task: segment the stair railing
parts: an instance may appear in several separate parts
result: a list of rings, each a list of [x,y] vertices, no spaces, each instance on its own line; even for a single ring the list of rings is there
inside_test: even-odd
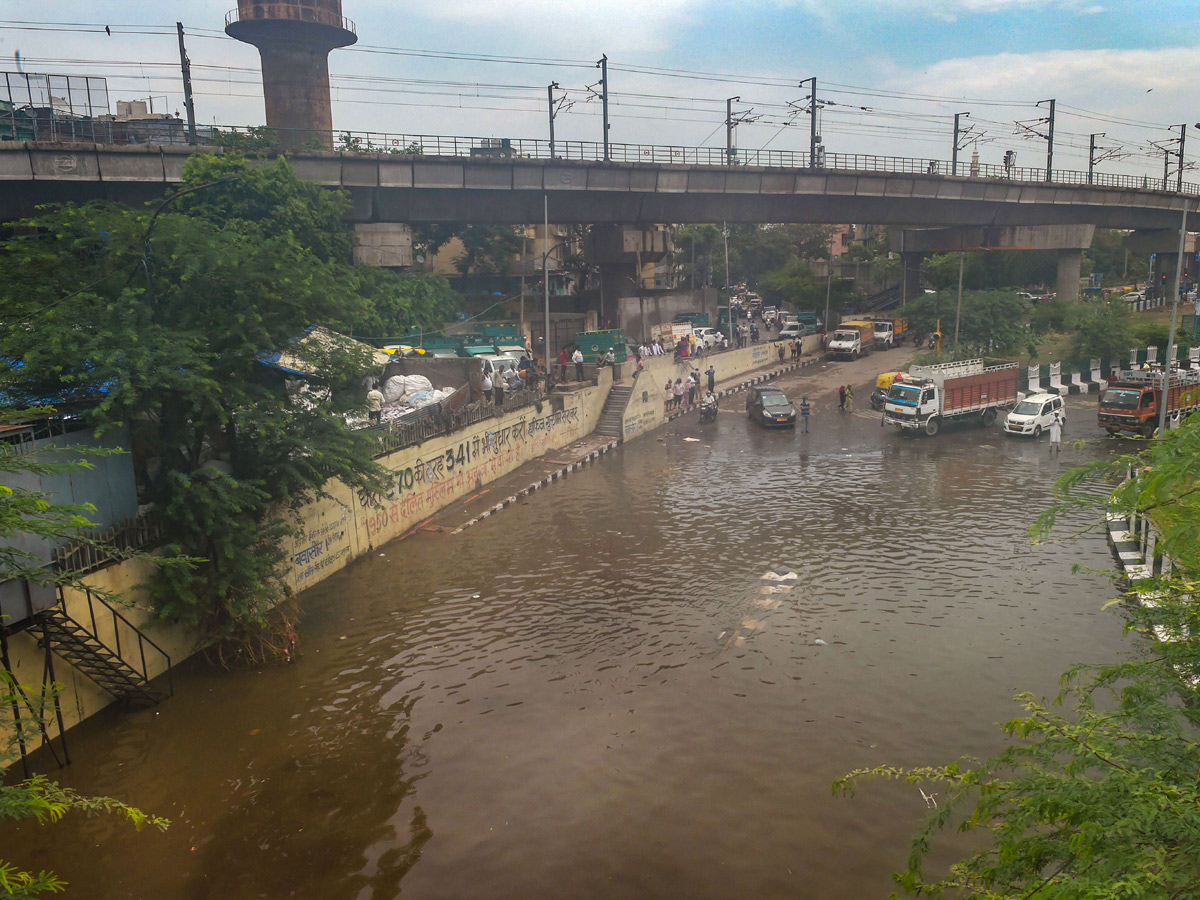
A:
[[[115,642],[115,655],[128,665],[123,653],[121,637],[122,625],[136,637],[138,655],[140,660],[140,673],[146,682],[150,682],[146,657],[146,649],[147,645],[163,659],[168,682],[169,696],[173,696],[173,682],[171,656],[131,622],[114,607],[102,598],[85,589],[85,594],[88,605],[92,636],[100,643],[104,643],[100,636],[97,617],[97,603],[99,607],[100,622],[104,620],[106,610],[109,615]],[[59,604],[66,613],[65,598],[60,587],[59,594]]]

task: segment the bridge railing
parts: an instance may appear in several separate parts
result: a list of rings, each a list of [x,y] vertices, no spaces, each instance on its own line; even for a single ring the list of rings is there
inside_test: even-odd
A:
[[[315,140],[311,130],[292,136],[286,130],[261,126],[208,126],[200,129],[200,142],[247,151],[303,146],[352,153],[412,156],[581,161],[590,162],[606,159],[602,142],[557,139],[552,146],[544,139],[502,138],[336,130],[328,133],[329,140]],[[1048,183],[1176,192],[1176,181],[1150,177],[1055,169],[1047,180],[1045,168],[974,164],[960,159],[955,167],[947,160],[866,154],[820,152],[814,172],[863,172],[1006,180],[1023,183]],[[609,143],[607,160],[632,164],[810,169],[809,151],[706,147]],[[31,139],[88,144],[185,144],[189,138],[181,122],[159,120],[139,130],[133,122],[96,122],[87,128],[77,125],[69,130],[54,129],[43,136],[35,134]],[[1185,181],[1177,192],[1200,196],[1200,184]],[[0,119],[0,140],[30,138],[12,133]]]

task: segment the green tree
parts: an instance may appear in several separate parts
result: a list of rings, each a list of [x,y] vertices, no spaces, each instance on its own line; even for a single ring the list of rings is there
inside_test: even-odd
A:
[[[18,536],[31,535],[60,542],[80,538],[79,530],[94,526],[88,517],[95,509],[87,504],[71,505],[58,503],[44,493],[8,484],[0,484],[0,581],[23,579],[42,584],[77,584],[77,577],[45,567],[41,559],[17,548],[14,542]],[[0,783],[0,822],[36,820],[40,823],[55,823],[72,810],[89,815],[112,814],[130,821],[138,830],[146,823],[165,831],[170,822],[108,797],[88,797],[38,775],[10,784]],[[0,747],[0,769],[17,759],[22,740],[27,745],[36,740],[38,726],[44,722],[53,697],[38,687],[16,683],[8,672],[0,669],[0,708],[24,707],[22,718],[4,726],[4,742]],[[102,452],[70,447],[62,449],[26,451],[6,442],[0,442],[0,479],[11,482],[20,476],[57,474],[91,466],[86,454]],[[0,857],[0,897],[22,900],[63,890],[65,883],[50,871],[29,872]],[[26,415],[49,415],[50,409],[32,409]],[[15,413],[0,414],[0,422],[15,421]]]
[[[1124,605],[1128,630],[1143,636],[1143,647],[1126,660],[1105,665],[1074,667],[1063,676],[1061,692],[1050,702],[1019,693],[1025,713],[1002,726],[1013,742],[997,758],[904,770],[888,767],[856,771],[835,783],[834,790],[852,794],[859,779],[881,777],[940,785],[939,803],[914,838],[906,869],[893,877],[910,894],[980,898],[1038,898],[1042,900],[1178,900],[1200,896],[1200,716],[1200,609],[1194,602],[1200,558],[1200,510],[1195,487],[1200,477],[1200,414],[1194,416],[1140,453],[1102,460],[1067,473],[1055,484],[1056,503],[1031,530],[1036,539],[1048,538],[1063,512],[1091,511],[1099,528],[1110,509],[1152,517],[1161,530],[1166,551],[1178,566],[1174,572],[1136,586],[1136,602]],[[983,845],[939,874],[925,874],[936,835],[951,828],[986,835]],[[1113,490],[1097,491],[1104,482],[1121,482]],[[1122,482],[1130,467],[1138,474]]]
[[[368,498],[386,488],[385,472],[373,461],[374,444],[345,426],[343,414],[362,405],[360,378],[371,362],[369,353],[340,341],[302,340],[313,325],[351,321],[364,315],[368,300],[354,290],[360,279],[338,259],[348,245],[325,233],[325,226],[346,229],[328,204],[320,214],[303,208],[313,194],[282,165],[264,175],[201,160],[187,178],[233,177],[213,187],[230,209],[192,193],[190,214],[160,209],[157,215],[102,203],[51,210],[25,222],[0,255],[0,300],[10,327],[0,334],[0,355],[23,362],[11,375],[9,390],[19,401],[58,395],[80,403],[88,422],[101,431],[125,424],[146,465],[140,473],[145,495],[163,517],[172,552],[208,562],[195,570],[161,570],[153,584],[162,615],[199,626],[212,642],[260,634],[286,593],[281,576],[281,540],[290,529],[288,513],[334,477]],[[281,374],[267,364],[286,349],[319,390],[294,401]],[[235,189],[246,178],[246,196]]]
[[[958,357],[965,358],[982,355],[1000,355],[1013,352],[1028,341],[1029,332],[1026,327],[1030,313],[1030,305],[1011,291],[964,291],[959,319],[959,338]],[[907,304],[900,312],[913,326],[926,333],[933,333],[940,319],[943,348],[948,348],[953,340],[957,302],[957,291],[951,290],[932,294],[923,294]]]
[[[1083,363],[1092,358],[1104,360],[1123,357],[1131,346],[1131,315],[1125,302],[1116,297],[1082,299],[1073,317],[1070,351],[1071,362]]]

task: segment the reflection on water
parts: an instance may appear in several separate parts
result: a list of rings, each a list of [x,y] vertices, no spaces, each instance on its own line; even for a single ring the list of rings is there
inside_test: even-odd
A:
[[[303,656],[288,669],[222,675],[190,665],[173,699],[156,710],[90,723],[72,735],[75,763],[63,779],[80,789],[115,794],[176,820],[168,835],[133,834],[102,820],[20,831],[9,853],[36,866],[54,864],[85,897],[226,898],[572,898],[884,897],[925,805],[915,787],[879,784],[852,801],[830,797],[830,781],[857,765],[933,763],[996,751],[1014,689],[1051,692],[1059,672],[1073,662],[1121,653],[1120,621],[1100,607],[1111,591],[1101,579],[1071,574],[1073,561],[1103,570],[1110,562],[1102,539],[1031,548],[1025,533],[1062,466],[1039,445],[968,427],[917,440],[882,431],[873,415],[814,416],[812,435],[762,431],[748,424],[732,403],[705,432],[693,420],[668,426],[459,536],[421,535],[386,548],[306,593]],[[796,580],[762,580],[767,571],[796,572]]]

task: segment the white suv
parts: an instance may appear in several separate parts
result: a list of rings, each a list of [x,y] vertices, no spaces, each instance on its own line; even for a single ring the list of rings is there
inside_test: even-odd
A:
[[[694,329],[693,333],[696,339],[697,346],[709,351],[719,345],[723,336],[721,331],[711,327],[699,327]]]
[[[1065,411],[1062,397],[1056,394],[1036,393],[1025,396],[1005,418],[1003,429],[1007,434],[1030,435],[1036,438],[1049,428],[1051,421],[1057,416],[1064,425],[1066,421]]]

